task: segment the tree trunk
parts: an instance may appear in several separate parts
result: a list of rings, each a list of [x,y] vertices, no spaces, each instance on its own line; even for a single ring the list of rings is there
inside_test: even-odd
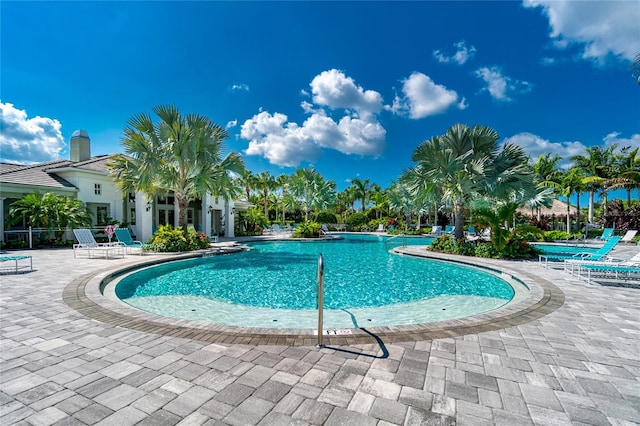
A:
[[[595,194],[593,190],[590,190],[589,195],[589,200],[588,219],[589,223],[593,223],[594,217],[594,198]]]
[[[580,211],[580,192],[577,192],[577,204],[576,202],[577,216],[576,220],[577,226],[577,232],[580,232],[581,226],[580,228],[581,223],[580,216],[581,212]]]
[[[454,233],[456,241],[464,237],[464,230],[463,226],[464,222],[464,204],[460,202],[455,204],[455,224]]]
[[[178,221],[179,227],[181,227],[186,236],[187,230],[187,213],[188,201],[182,194],[178,193],[174,193],[176,204],[178,208]]]
[[[571,227],[570,208],[570,197],[567,197],[567,217],[566,221],[567,229],[566,227],[567,233],[569,233],[571,232]]]

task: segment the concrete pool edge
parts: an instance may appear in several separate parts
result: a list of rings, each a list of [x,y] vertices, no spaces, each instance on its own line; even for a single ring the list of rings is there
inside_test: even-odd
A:
[[[259,345],[312,346],[318,341],[313,329],[280,329],[237,327],[168,318],[146,313],[107,299],[100,291],[108,281],[134,268],[199,256],[203,254],[185,254],[147,260],[143,258],[131,265],[108,268],[87,274],[74,280],[65,287],[62,298],[67,305],[86,316],[108,324],[144,332],[216,343]],[[406,254],[415,255],[466,264],[482,268],[496,270],[507,274],[524,283],[531,290],[528,298],[513,305],[470,317],[434,323],[352,329],[350,335],[324,335],[324,344],[330,346],[375,343],[376,338],[388,343],[428,340],[502,329],[529,322],[549,314],[564,304],[564,295],[560,289],[550,282],[518,268],[518,263],[438,254],[416,247],[407,248]]]

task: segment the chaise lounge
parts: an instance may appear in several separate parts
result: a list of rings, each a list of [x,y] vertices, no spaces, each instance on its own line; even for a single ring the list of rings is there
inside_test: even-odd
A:
[[[75,259],[78,253],[82,252],[86,252],[89,258],[91,258],[97,254],[103,255],[105,258],[114,257],[120,257],[124,258],[125,251],[124,250],[124,246],[117,242],[107,243],[97,243],[90,229],[74,229],[73,231],[78,243],[73,245],[74,257]]]

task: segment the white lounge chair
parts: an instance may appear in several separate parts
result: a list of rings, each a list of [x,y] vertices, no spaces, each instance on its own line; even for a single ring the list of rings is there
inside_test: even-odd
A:
[[[564,259],[564,270],[574,275],[580,275],[580,269],[585,265],[591,265],[598,266],[596,265],[619,266],[640,266],[640,251],[629,259],[623,259],[609,256],[605,256],[599,260],[591,260],[569,259]]]
[[[114,257],[124,257],[124,246],[118,242],[108,243],[97,243],[90,229],[74,229],[73,232],[79,244],[73,244],[74,258],[77,257],[77,253],[81,251],[86,251],[89,258],[90,258],[97,253],[103,254],[105,258]]]
[[[322,224],[321,227],[321,234],[330,234],[330,232],[326,224]]]
[[[384,226],[383,224],[379,224],[378,228],[377,228],[376,232],[385,232]]]
[[[620,242],[624,243],[631,242],[636,235],[638,231],[636,230],[628,230],[625,234],[620,241]]]

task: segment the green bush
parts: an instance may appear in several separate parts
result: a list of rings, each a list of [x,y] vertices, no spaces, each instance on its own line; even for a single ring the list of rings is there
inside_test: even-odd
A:
[[[299,224],[292,234],[292,237],[297,238],[315,238],[320,236],[321,224],[316,222],[311,221],[309,222]]]
[[[564,231],[555,230],[553,231],[548,231],[544,232],[543,239],[546,242],[550,242],[558,240],[567,240],[569,237],[569,233],[568,233]]]
[[[347,224],[350,225],[352,231],[361,231],[369,223],[369,219],[365,213],[359,212],[355,212],[348,217],[346,221]]]
[[[317,216],[316,217],[315,221],[319,223],[331,224],[335,224],[339,222],[338,221],[335,215],[335,214],[328,212],[319,212]]]
[[[429,247],[432,251],[470,256],[474,255],[475,247],[474,242],[467,241],[463,239],[459,240],[455,240],[451,235],[443,235],[432,242]]]
[[[209,248],[210,244],[209,238],[202,233],[197,233],[193,231],[188,232],[186,236],[181,228],[174,228],[170,225],[164,225],[159,227],[157,231],[152,237],[149,243],[154,244],[158,252],[178,252],[195,250]]]
[[[537,227],[532,225],[520,225],[515,229],[515,233],[523,238],[528,241],[538,241],[544,239],[544,231]]]
[[[500,256],[499,252],[491,242],[482,242],[476,245],[475,252],[475,256],[485,258],[499,258]]]

